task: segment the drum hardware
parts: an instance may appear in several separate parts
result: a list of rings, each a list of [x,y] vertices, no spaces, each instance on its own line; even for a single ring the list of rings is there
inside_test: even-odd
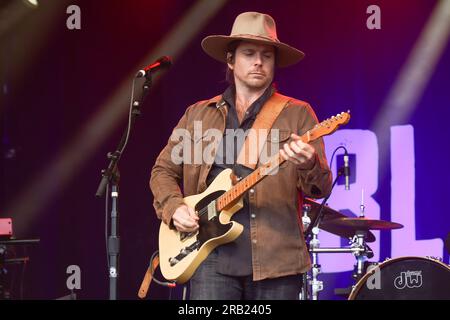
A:
[[[310,277],[306,271],[302,276],[302,288],[299,297],[300,300],[308,300],[309,298],[308,286],[310,281]],[[311,218],[309,217],[311,210],[311,206],[305,203],[302,207],[303,214],[302,216],[302,220],[303,230],[308,230],[309,226],[311,223]]]
[[[327,206],[323,202],[320,204],[305,197],[303,208],[302,222],[304,230],[310,230],[309,235],[309,250],[312,260],[312,265],[310,273],[304,276],[311,291],[310,299],[314,300],[318,300],[319,292],[324,290],[324,283],[318,279],[321,272],[321,268],[318,257],[318,253],[352,253],[356,259],[352,276],[354,284],[347,288],[335,289],[336,294],[345,294],[346,297],[352,292],[356,285],[367,273],[369,263],[374,269],[378,264],[367,261],[375,255],[367,243],[375,241],[375,237],[371,230],[389,230],[402,228],[403,225],[389,221],[369,219],[365,217],[365,205],[361,203],[359,217],[348,217],[341,213]],[[320,230],[324,230],[333,234],[349,239],[349,247],[321,248],[320,245],[319,234]],[[308,288],[303,288],[301,296],[303,300],[308,299]]]
[[[357,281],[364,275],[364,263],[369,259],[373,257],[373,251],[367,246],[366,242],[368,242],[366,239],[371,230],[389,230],[403,228],[402,224],[381,220],[377,220],[365,218],[364,213],[364,207],[362,204],[361,209],[362,216],[355,218],[346,217],[330,220],[324,223],[324,225],[330,225],[328,228],[334,225],[335,230],[346,229],[355,234],[350,245],[357,248],[364,248],[364,250],[356,251],[353,253],[357,259],[355,267],[352,277]]]
[[[363,217],[365,216],[365,212],[364,197],[364,189],[362,189],[361,203],[360,206],[360,215],[358,216]]]
[[[356,259],[355,269],[352,276],[355,280],[359,280],[364,274],[364,263],[374,255],[372,249],[365,243],[364,239],[366,235],[366,231],[357,231],[354,237],[353,236],[351,247],[361,248],[364,250],[357,251],[353,253]]]
[[[364,274],[364,264],[367,260],[367,258],[373,257],[373,252],[368,245],[364,242],[365,232],[358,232],[351,241],[350,247],[344,248],[334,247],[324,248],[320,248],[320,242],[318,238],[319,228],[316,227],[312,229],[312,238],[309,243],[309,251],[312,257],[312,261],[311,276],[308,282],[312,292],[311,294],[312,300],[318,300],[318,293],[323,290],[323,281],[319,281],[318,277],[321,272],[321,266],[318,260],[318,253],[351,253],[356,257],[357,261],[353,277],[358,281]]]
[[[312,267],[311,271],[312,275],[309,281],[309,285],[311,286],[312,294],[311,292],[312,300],[318,300],[318,293],[323,290],[323,282],[318,280],[318,276],[321,272],[321,266],[318,262],[318,258],[316,250],[320,250],[320,242],[318,238],[319,228],[315,227],[312,230],[312,238],[309,244],[310,252],[312,252]]]
[[[348,226],[341,226],[334,223],[335,220],[341,218],[349,218],[340,212],[330,208],[329,206],[324,205],[322,211],[323,209],[323,217],[318,226],[320,229],[341,237],[343,238],[350,239],[355,235],[357,230],[354,228],[348,228]],[[310,210],[306,213],[309,218],[309,221],[314,221],[316,220],[320,210],[320,204],[308,198],[304,198],[304,205],[310,205]],[[375,237],[373,233],[367,230],[365,241],[369,243],[375,241]],[[305,211],[303,211],[303,216],[305,216]],[[304,227],[304,231],[305,230],[309,229]]]
[[[366,250],[360,253],[361,252],[353,253],[356,258],[356,262],[352,277],[357,281],[363,276],[364,272],[364,265],[368,258],[373,258],[373,251],[366,244],[364,240],[368,233],[362,230],[357,230],[352,240],[353,241],[352,245],[360,247],[363,246]],[[364,192],[364,189],[362,189],[361,201],[359,218],[365,218]]]
[[[437,261],[442,262],[443,262],[443,258],[441,257],[426,256],[424,257],[426,258]]]
[[[308,244],[312,260],[311,276],[306,273],[303,278],[311,288],[311,296],[312,300],[317,300],[319,292],[323,290],[323,282],[318,280],[318,276],[321,272],[321,266],[318,260],[318,253],[351,253],[355,256],[356,260],[352,277],[358,284],[365,276],[365,266],[368,262],[367,259],[374,257],[373,250],[366,244],[375,241],[375,235],[369,230],[385,230],[398,229],[403,227],[403,225],[388,221],[369,219],[365,218],[364,189],[362,189],[360,208],[360,212],[358,217],[348,217],[341,213],[328,207],[326,204],[331,194],[331,192],[324,198],[320,204],[308,198],[304,198],[302,221],[305,240]],[[320,229],[350,240],[350,247],[346,248],[320,248],[320,243],[318,236]],[[340,168],[337,172],[337,176],[332,184],[332,191],[340,176],[344,175],[344,168]],[[302,299],[308,299],[308,291],[304,284],[301,295]],[[344,148],[347,155],[346,148],[342,146],[338,148]],[[350,288],[344,289],[348,293]]]
[[[311,223],[311,219],[309,215],[310,215],[311,209],[311,205],[307,204],[302,205],[303,213],[302,218],[303,230],[307,230],[309,226]]]

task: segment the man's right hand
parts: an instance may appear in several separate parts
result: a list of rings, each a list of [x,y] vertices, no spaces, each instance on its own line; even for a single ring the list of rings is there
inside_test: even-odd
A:
[[[185,205],[181,205],[183,206],[178,207],[174,213],[172,217],[173,223],[177,230],[181,232],[191,232],[195,231],[199,228],[198,221],[199,218],[193,209]]]

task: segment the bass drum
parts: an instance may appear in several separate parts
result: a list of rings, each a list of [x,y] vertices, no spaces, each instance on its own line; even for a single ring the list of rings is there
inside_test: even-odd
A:
[[[401,257],[388,260],[372,268],[360,279],[354,287],[349,297],[349,300],[450,300],[450,267],[447,265],[435,259],[426,257]]]

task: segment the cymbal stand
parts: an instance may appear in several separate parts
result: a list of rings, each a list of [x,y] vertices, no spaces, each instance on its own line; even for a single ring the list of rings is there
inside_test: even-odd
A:
[[[318,238],[319,228],[315,226],[312,230],[312,239],[310,240],[309,247],[311,251],[312,261],[312,266],[311,273],[312,271],[312,276],[310,280],[310,284],[312,289],[312,300],[318,300],[318,293],[323,290],[323,282],[318,280],[318,276],[321,272],[321,266],[318,262],[318,253],[314,250],[320,248],[320,242]]]
[[[308,272],[305,272],[302,276],[302,287],[300,295],[300,300],[308,300],[309,298],[309,294],[308,287],[310,276],[309,278]],[[302,209],[303,213],[302,220],[303,230],[307,230],[309,226],[311,223],[311,219],[309,216],[309,214],[311,210],[311,206],[308,204],[303,204]]]
[[[366,244],[365,239],[367,235],[367,231],[357,231],[355,235],[351,241],[351,248],[358,248],[361,250],[353,251],[353,254],[356,258],[356,262],[354,271],[352,276],[357,282],[364,274],[364,264],[369,258],[373,257],[373,252],[370,247]]]
[[[367,236],[367,231],[356,231],[355,235],[351,241],[351,247],[353,248],[355,247],[365,249],[362,251],[354,251],[353,253],[356,258],[357,262],[356,262],[354,271],[352,277],[357,281],[363,276],[364,272],[364,263],[367,261],[368,257],[373,257],[373,253],[369,246],[366,244],[365,239]],[[361,201],[360,208],[360,212],[359,217],[363,219],[365,215],[364,194],[364,189],[362,189]]]

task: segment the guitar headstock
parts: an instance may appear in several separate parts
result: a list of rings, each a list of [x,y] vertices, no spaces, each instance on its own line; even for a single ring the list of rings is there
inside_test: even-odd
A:
[[[314,127],[314,128],[310,130],[310,134],[312,139],[317,139],[317,138],[322,136],[331,134],[339,128],[339,126],[344,125],[348,123],[350,119],[350,112],[349,110],[346,112],[342,112],[323,121],[315,126]]]

